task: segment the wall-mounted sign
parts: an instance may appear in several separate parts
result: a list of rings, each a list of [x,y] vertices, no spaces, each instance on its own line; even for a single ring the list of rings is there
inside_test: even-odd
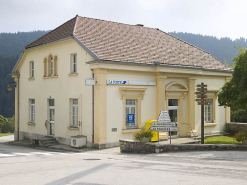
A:
[[[135,114],[127,114],[127,123],[134,123],[135,121]]]
[[[138,85],[147,86],[151,86],[156,85],[156,82],[148,81],[144,81],[128,80],[107,80],[107,84],[110,85]]]
[[[95,79],[93,78],[86,78],[85,81],[85,85],[95,85]]]

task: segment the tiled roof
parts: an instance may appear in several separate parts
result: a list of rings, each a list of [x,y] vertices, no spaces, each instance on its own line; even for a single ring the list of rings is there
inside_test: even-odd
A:
[[[208,53],[175,37],[168,34],[158,29],[134,25],[131,25],[102,20],[76,16],[76,17],[27,46],[26,48],[28,48],[39,45],[42,40],[42,44],[54,41],[71,35],[71,33],[101,60],[120,62],[148,64],[153,64],[153,61],[159,62],[167,64],[172,64],[188,66],[200,66],[203,68],[211,70],[217,69],[218,70],[233,70]]]
[[[74,17],[74,18],[66,22],[57,28],[51,31],[45,35],[31,43],[24,48],[26,49],[37,46],[44,44],[45,44],[56,41],[62,39],[72,36],[73,36],[73,33],[76,21],[76,17]]]

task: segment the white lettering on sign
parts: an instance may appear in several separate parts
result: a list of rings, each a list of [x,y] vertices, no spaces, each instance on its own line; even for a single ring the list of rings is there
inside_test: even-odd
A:
[[[178,131],[178,127],[150,127],[150,130],[153,131],[175,131],[173,132]]]
[[[128,84],[128,81],[126,80],[109,80],[108,79],[107,84]]]

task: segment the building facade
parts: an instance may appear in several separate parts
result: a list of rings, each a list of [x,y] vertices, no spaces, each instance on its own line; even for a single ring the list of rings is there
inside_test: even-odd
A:
[[[201,124],[200,119],[200,107],[195,101],[195,85],[203,82],[208,85],[208,100],[209,105],[205,106],[205,133],[208,134],[224,132],[225,123],[230,121],[230,109],[218,106],[217,95],[224,83],[230,80],[232,74],[232,70],[206,52],[157,29],[149,28],[138,25],[129,25],[77,16],[27,46],[13,70],[12,75],[16,82],[16,118],[16,126],[15,139],[27,139],[38,138],[48,135],[52,135],[61,143],[70,145],[70,137],[80,135],[86,136],[88,146],[94,145],[94,147],[101,148],[111,147],[119,145],[118,139],[131,139],[133,133],[141,128],[147,120],[156,120],[160,110],[168,110],[172,121],[177,122],[179,127],[179,133],[173,133],[176,137],[185,136],[200,135]],[[85,78],[95,78],[95,86],[85,85]],[[159,135],[166,138],[168,134],[164,132]]]

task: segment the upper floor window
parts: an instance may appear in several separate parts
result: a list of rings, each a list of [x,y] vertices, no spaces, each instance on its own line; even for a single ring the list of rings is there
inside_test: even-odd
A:
[[[77,73],[77,54],[71,54],[71,73]]]
[[[56,76],[58,75],[57,72],[57,63],[58,59],[57,56],[54,56],[54,57],[51,55],[49,55],[48,60],[46,57],[44,60],[44,77]]]
[[[30,78],[34,78],[34,61],[31,61],[30,64]]]

